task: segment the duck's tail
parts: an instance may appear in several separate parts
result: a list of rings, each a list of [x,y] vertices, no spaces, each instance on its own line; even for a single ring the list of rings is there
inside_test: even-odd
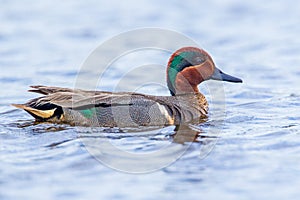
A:
[[[17,108],[25,110],[27,112],[35,118],[36,120],[41,121],[45,121],[49,119],[59,115],[59,117],[62,113],[61,114],[61,108],[60,107],[54,107],[51,109],[39,109],[31,107],[25,104],[10,104],[13,106]]]

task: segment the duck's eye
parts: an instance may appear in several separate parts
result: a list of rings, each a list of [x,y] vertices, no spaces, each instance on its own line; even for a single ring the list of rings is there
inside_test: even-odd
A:
[[[194,58],[194,60],[196,64],[200,64],[204,62],[206,60],[202,57],[197,56],[197,57]]]

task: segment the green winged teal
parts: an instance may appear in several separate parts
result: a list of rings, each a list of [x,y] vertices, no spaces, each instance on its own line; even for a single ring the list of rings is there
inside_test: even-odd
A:
[[[31,86],[30,92],[35,92],[45,95],[34,99],[24,104],[12,104],[13,106],[23,109],[33,116],[39,122],[67,123],[72,125],[89,126],[122,127],[148,126],[155,125],[171,125],[189,122],[206,117],[208,108],[208,104],[204,95],[200,93],[197,86],[202,82],[209,79],[219,80],[233,82],[242,82],[242,80],[224,73],[216,67],[210,55],[203,50],[195,47],[183,47],[172,54],[167,67],[167,84],[172,96],[155,96],[136,93],[96,91],[87,91],[85,90],[43,86]]]

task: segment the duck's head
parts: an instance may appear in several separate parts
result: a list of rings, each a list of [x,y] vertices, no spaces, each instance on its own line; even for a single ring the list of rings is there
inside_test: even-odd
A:
[[[187,93],[195,92],[199,92],[197,86],[202,82],[209,79],[240,83],[242,82],[242,80],[224,73],[216,67],[210,55],[202,49],[194,47],[183,47],[172,54],[171,58],[169,60],[167,70],[167,81],[168,87],[172,95]]]

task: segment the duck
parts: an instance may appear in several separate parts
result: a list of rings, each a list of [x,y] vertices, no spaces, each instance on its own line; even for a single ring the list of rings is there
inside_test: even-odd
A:
[[[208,115],[208,103],[205,97],[198,89],[198,85],[207,80],[214,80],[231,82],[236,83],[242,83],[241,79],[227,74],[216,67],[212,58],[205,50],[197,47],[182,47],[174,52],[171,56],[168,62],[166,72],[166,79],[168,88],[170,92],[170,96],[158,96],[132,92],[118,92],[100,91],[76,89],[39,85],[31,86],[30,92],[40,93],[42,96],[32,99],[23,104],[12,104],[15,108],[23,109],[35,118],[36,122],[45,122],[69,124],[75,126],[119,127],[161,126],[176,125],[204,120]]]

